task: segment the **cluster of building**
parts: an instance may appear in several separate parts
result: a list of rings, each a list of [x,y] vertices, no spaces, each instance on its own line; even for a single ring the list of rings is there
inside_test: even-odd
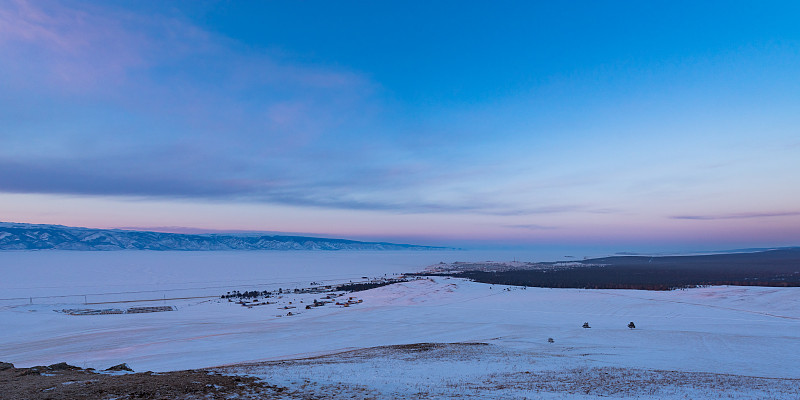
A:
[[[145,307],[131,307],[125,310],[116,308],[100,309],[63,309],[59,311],[68,315],[82,316],[85,315],[101,315],[124,314],[150,313],[157,312],[174,311],[174,306],[147,306]]]

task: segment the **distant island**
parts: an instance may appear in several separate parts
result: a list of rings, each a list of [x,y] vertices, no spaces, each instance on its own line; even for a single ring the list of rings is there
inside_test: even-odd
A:
[[[471,262],[443,263],[431,266],[424,272],[409,275],[439,275],[464,278],[483,283],[522,286],[558,288],[668,290],[706,286],[728,285],[741,286],[800,287],[800,247],[788,247],[771,250],[739,253],[683,256],[620,256],[590,259],[578,261],[537,263],[529,262],[487,262],[479,263]]]
[[[50,225],[0,222],[0,250],[72,250],[95,251],[126,250],[167,250],[190,251],[239,250],[324,250],[328,251],[345,250],[446,250],[450,248],[379,242],[365,242],[352,240],[295,236],[252,234],[185,234],[113,229],[99,229]]]

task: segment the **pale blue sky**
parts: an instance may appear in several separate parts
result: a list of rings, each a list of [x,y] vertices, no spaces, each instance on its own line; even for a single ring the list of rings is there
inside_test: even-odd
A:
[[[574,2],[431,2],[17,1],[0,2],[0,220],[102,227],[171,226],[229,230],[265,230],[447,244],[468,243],[534,245],[575,243],[624,247],[642,245],[722,247],[797,244],[800,240],[800,65],[800,6],[795,2]]]

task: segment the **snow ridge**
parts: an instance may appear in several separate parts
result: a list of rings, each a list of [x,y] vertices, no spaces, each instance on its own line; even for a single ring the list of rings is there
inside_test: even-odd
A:
[[[83,228],[58,225],[46,225],[0,222],[0,250],[43,250],[47,249],[64,250],[173,250],[196,251],[227,250],[431,250],[444,248],[435,247],[377,242],[363,242],[350,240],[296,236],[246,235],[224,234],[183,234],[158,232]]]

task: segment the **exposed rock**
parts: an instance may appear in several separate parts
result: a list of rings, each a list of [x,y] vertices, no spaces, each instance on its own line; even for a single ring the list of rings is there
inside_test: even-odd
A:
[[[60,362],[62,363],[58,363],[47,366],[47,369],[52,370],[79,370],[82,368],[71,365],[70,365],[65,362]]]
[[[185,399],[273,399],[286,392],[286,388],[269,385],[255,377],[225,375],[203,371],[179,371],[156,374],[150,373],[100,374],[83,369],[58,369],[52,370],[45,366],[28,368],[8,368],[0,371],[0,400],[70,400],[139,399],[144,400]],[[281,396],[279,398],[310,398],[307,396]]]
[[[108,368],[104,371],[124,371],[133,372],[133,371],[126,363],[122,363]]]
[[[12,363],[0,362],[0,371],[1,371],[14,368],[14,366]]]
[[[41,369],[43,369],[43,367],[34,367],[30,368],[24,368],[18,369],[14,369],[19,372],[17,375],[18,376],[37,375],[41,375]]]

